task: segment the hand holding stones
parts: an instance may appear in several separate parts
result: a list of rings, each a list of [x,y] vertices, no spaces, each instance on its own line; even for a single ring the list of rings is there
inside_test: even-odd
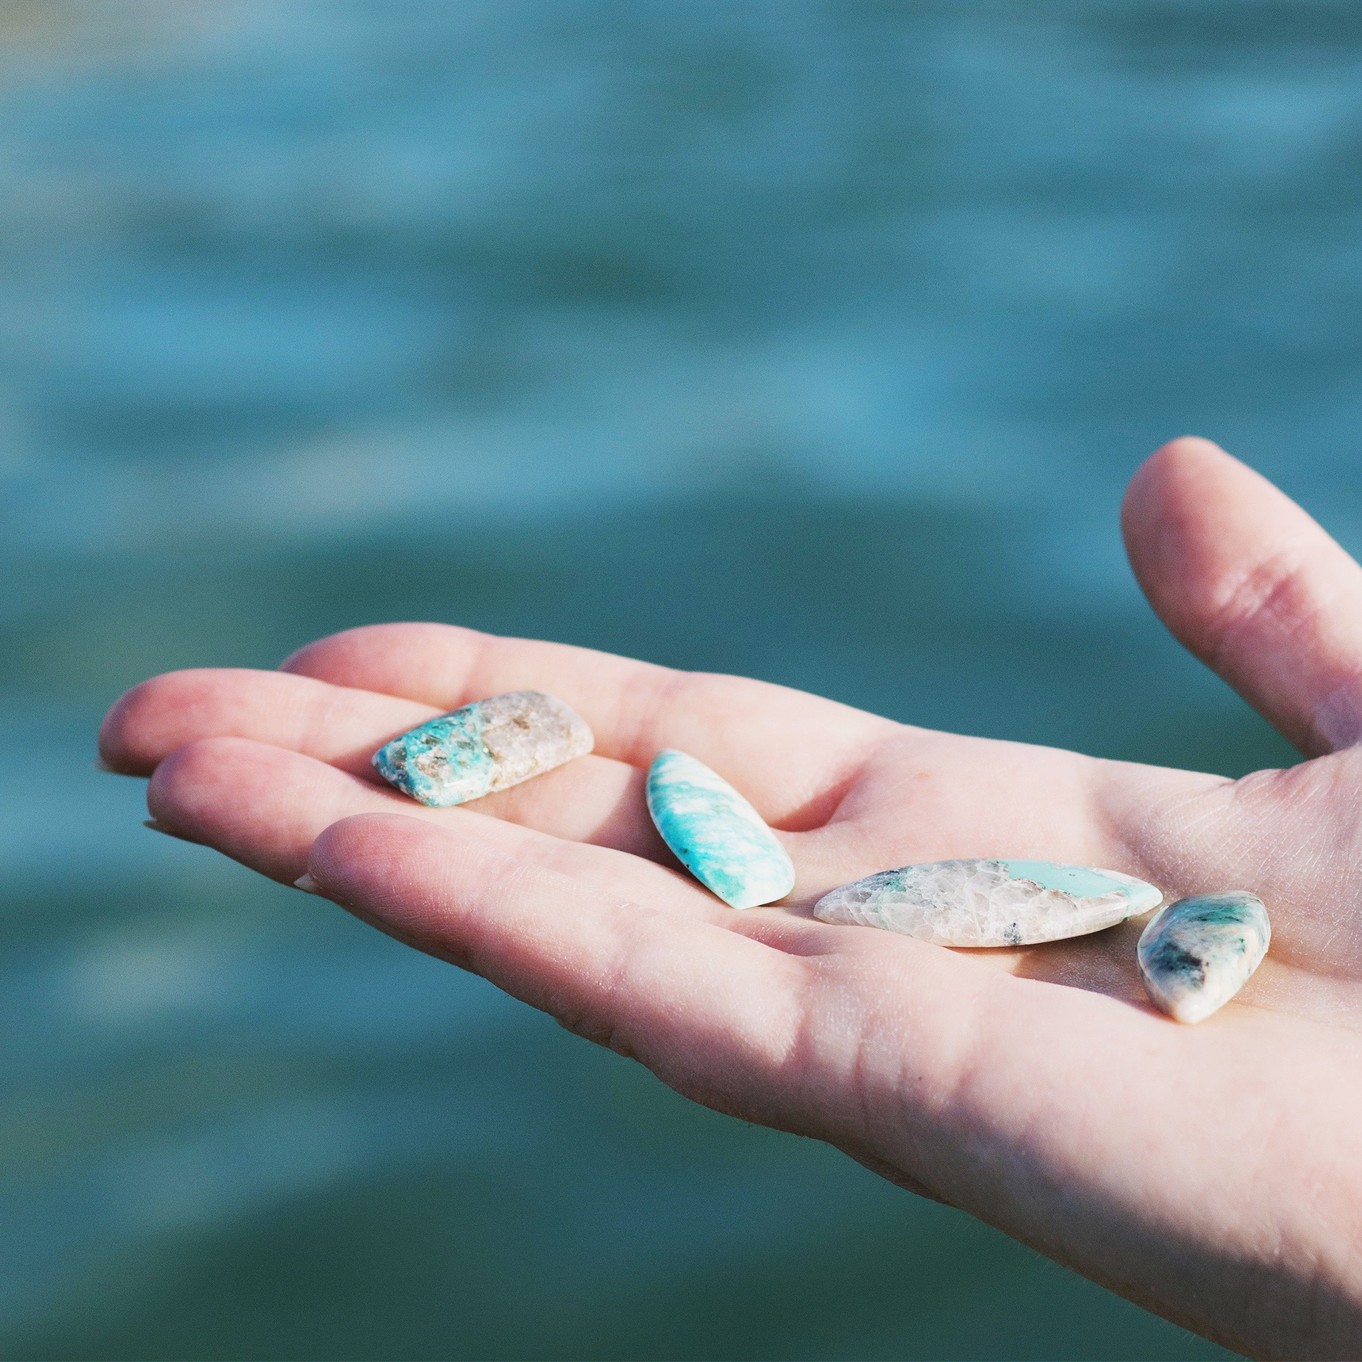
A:
[[[1013,947],[1057,941],[1096,932],[1150,911],[1164,898],[1157,887],[1116,871],[1030,860],[958,859],[904,866],[879,872],[833,890],[817,901],[813,915],[827,923],[879,927],[943,946],[965,948]],[[451,807],[518,784],[593,750],[592,730],[563,700],[538,691],[518,691],[479,701],[421,724],[385,744],[373,756],[374,767],[395,787],[427,806]],[[716,772],[683,751],[663,749],[651,764],[645,789],[649,813],[664,841],[692,875],[725,903],[739,910],[774,903],[794,890],[796,870],[782,845],[751,804]],[[1235,995],[1264,958],[1271,933],[1265,907],[1254,894],[1236,891],[1184,899],[1165,908],[1145,929],[1136,951],[1141,976],[1152,1003],[1181,1022],[1200,1022]]]
[[[396,625],[318,645],[281,674],[217,672],[159,679],[112,714],[103,746],[114,768],[155,775],[152,810],[170,825],[277,878],[307,864],[329,897],[451,959],[475,957],[482,973],[598,1038],[607,1036],[693,1096],[869,1154],[894,1179],[923,1187],[1253,1355],[1356,1356],[1362,1321],[1350,1155],[1362,996],[1362,944],[1353,875],[1362,747],[1230,785],[1221,778],[912,729],[739,679],[689,677],[548,644],[470,638],[464,630]],[[1312,751],[1347,748],[1362,730],[1336,690],[1344,677],[1356,699],[1362,576],[1298,511],[1276,530],[1269,487],[1195,449],[1143,476],[1129,516],[1143,582],[1182,637]],[[1134,946],[1146,919],[1064,945],[1015,948],[1001,961],[805,920],[818,895],[871,872],[946,856],[1065,858],[1140,875],[1172,894],[1273,885],[1274,950],[1287,952],[1282,967],[1261,966],[1240,997],[1265,984],[1260,1008],[1225,1007],[1189,1035],[1142,997]],[[473,677],[496,678],[458,702],[539,679],[585,699],[605,757],[481,805],[505,820],[434,809],[415,819],[390,816],[398,799],[355,777],[354,749],[435,715],[429,701]],[[642,811],[643,771],[658,752],[705,723],[694,749],[774,822],[800,873],[792,908],[737,917],[684,879]],[[1261,612],[1225,640],[1224,588],[1247,583]],[[1255,1157],[1224,1160],[1225,1131]],[[1173,488],[1177,504],[1151,517],[1151,504]],[[254,748],[200,741],[247,737]]]

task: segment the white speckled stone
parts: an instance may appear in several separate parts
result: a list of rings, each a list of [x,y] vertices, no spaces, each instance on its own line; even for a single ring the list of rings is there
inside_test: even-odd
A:
[[[1142,978],[1151,1002],[1179,1022],[1194,1023],[1203,1020],[1228,1002],[1245,984],[1265,957],[1270,941],[1270,925],[1263,900],[1245,890],[1189,897],[1170,904],[1148,924],[1139,940],[1137,958]]]
[[[1098,931],[1150,910],[1163,898],[1158,888],[1118,872],[1037,861],[963,859],[918,864],[881,872],[831,891],[816,903],[813,914],[824,922],[873,926],[906,934],[940,945],[959,947],[1019,946],[1063,939]]]

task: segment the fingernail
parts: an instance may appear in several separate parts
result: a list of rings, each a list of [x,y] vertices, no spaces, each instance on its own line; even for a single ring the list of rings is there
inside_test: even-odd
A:
[[[391,785],[423,804],[440,808],[455,805],[513,786],[592,751],[594,739],[589,726],[564,701],[541,692],[520,691],[492,697],[430,720],[385,744],[372,756],[373,765]]]
[[[295,887],[306,893],[321,896],[325,896],[322,888],[317,880],[309,873],[305,873],[294,882]]]
[[[154,819],[149,819],[143,821],[143,826],[153,831],[184,842],[195,845],[203,845],[198,840],[171,829]]]

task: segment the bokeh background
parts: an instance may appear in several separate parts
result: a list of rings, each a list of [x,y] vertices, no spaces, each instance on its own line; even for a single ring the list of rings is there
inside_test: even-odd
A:
[[[1160,632],[1125,570],[1116,523],[1122,484],[1148,450],[1184,429],[1212,435],[1278,480],[1353,548],[1362,547],[1358,319],[1362,314],[1362,6],[1341,3],[776,0],[257,0],[6,0],[0,27],[0,1351],[32,1357],[1179,1358],[1223,1355],[953,1212],[909,1197],[824,1147],[718,1118],[470,978],[401,949],[323,904],[140,828],[141,784],[94,773],[94,731],[106,703],[146,673],[201,663],[270,666],[307,638],[364,621],[423,617],[582,642],[679,665],[752,673],[921,723],[1231,773],[1291,759],[1284,745]]]

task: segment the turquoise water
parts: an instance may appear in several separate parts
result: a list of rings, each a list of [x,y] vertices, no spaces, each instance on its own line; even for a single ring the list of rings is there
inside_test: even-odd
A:
[[[1362,10],[1350,3],[605,3],[40,3],[0,10],[0,643],[0,1302],[5,1355],[55,1357],[1193,1357],[1217,1352],[961,1217],[895,1190],[829,1150],[690,1108],[641,1071],[316,902],[139,829],[141,786],[92,772],[93,730],[107,701],[147,672],[208,662],[269,666],[309,637],[362,621],[417,616],[579,641],[681,665],[749,672],[922,723],[1230,772],[1287,759],[1285,746],[1161,634],[1127,575],[1115,525],[1122,484],[1147,450],[1187,428],[1216,437],[1282,482],[1354,550],[1362,546],[1357,318],[1362,312]]]

